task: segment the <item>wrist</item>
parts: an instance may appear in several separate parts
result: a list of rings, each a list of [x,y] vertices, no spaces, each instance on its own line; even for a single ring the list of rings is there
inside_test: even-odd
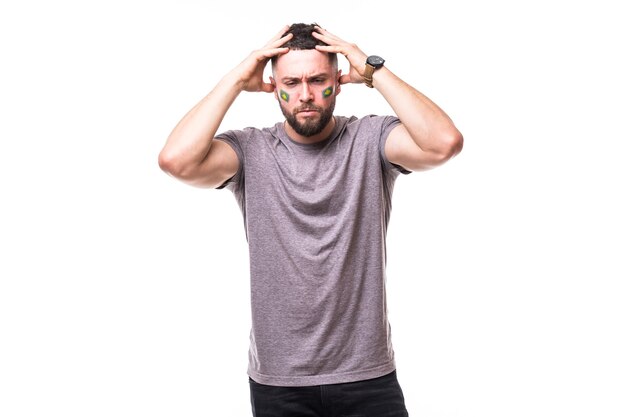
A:
[[[379,69],[383,67],[385,61],[382,57],[375,55],[371,55],[367,57],[365,67],[363,78],[365,83],[368,88],[373,88],[373,77],[375,72]]]
[[[223,77],[219,84],[223,85],[222,86],[231,90],[236,90],[238,93],[245,90],[246,86],[246,81],[239,72],[235,69]]]

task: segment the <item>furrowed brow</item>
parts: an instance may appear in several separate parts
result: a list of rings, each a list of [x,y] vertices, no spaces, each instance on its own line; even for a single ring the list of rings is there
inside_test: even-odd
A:
[[[310,76],[306,77],[303,77],[307,80],[316,79],[322,79],[324,80],[330,78],[330,75],[326,73],[317,73],[319,74],[314,74]],[[302,79],[301,77],[291,76],[286,76],[280,79],[284,83],[290,81],[298,81],[298,82]]]

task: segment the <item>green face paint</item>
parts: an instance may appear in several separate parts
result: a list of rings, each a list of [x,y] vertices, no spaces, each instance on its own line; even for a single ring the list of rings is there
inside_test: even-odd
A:
[[[331,96],[333,92],[334,91],[332,86],[327,87],[322,93],[323,98],[327,98]]]
[[[283,90],[281,88],[280,93],[280,98],[286,102],[289,102],[289,94]]]

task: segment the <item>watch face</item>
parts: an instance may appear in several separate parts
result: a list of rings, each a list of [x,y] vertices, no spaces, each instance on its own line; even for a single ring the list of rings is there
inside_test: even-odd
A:
[[[371,65],[376,68],[377,68],[381,67],[384,63],[385,61],[382,57],[374,55],[372,55],[367,58],[367,63]]]

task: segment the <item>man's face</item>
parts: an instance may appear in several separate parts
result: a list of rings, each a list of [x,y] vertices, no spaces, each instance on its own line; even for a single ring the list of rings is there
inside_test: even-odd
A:
[[[321,132],[332,119],[335,103],[335,96],[339,93],[340,89],[337,70],[331,63],[327,54],[316,50],[293,50],[278,58],[274,67],[275,96],[279,102],[281,110],[290,126],[299,134],[306,137],[313,136]]]

